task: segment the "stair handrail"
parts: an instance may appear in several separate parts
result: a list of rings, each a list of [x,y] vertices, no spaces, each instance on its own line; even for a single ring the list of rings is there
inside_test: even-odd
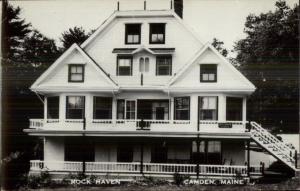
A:
[[[290,148],[289,148],[274,136],[270,133],[255,122],[251,122],[251,126],[254,127],[255,131],[255,133],[260,133],[262,138],[264,139],[268,139],[273,140],[278,144],[273,144],[273,145],[280,153],[285,155],[291,162],[291,163],[295,163],[295,160],[293,156],[290,156],[289,152]],[[265,131],[268,134],[264,134]],[[276,157],[283,158],[279,156],[278,156]],[[282,148],[283,147],[285,148]]]
[[[262,132],[266,132],[266,134],[263,134],[264,136],[273,141],[279,144],[283,147],[283,150],[289,153],[291,153],[289,152],[294,150],[292,149],[285,144],[269,132],[265,129],[260,126],[260,125],[255,122],[251,122],[251,126],[254,127],[255,130]]]

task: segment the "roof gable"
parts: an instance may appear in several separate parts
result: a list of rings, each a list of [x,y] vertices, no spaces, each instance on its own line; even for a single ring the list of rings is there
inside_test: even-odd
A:
[[[48,68],[34,83],[30,88],[31,90],[35,91],[39,90],[40,86],[48,80],[49,81],[52,77],[53,79],[53,74],[55,71],[60,72],[59,67],[66,64],[65,61],[67,60],[68,63],[73,63],[77,64],[79,63],[83,63],[91,67],[92,71],[94,71],[94,78],[102,79],[101,80],[105,86],[108,86],[113,89],[117,89],[118,87],[116,83],[110,78],[102,68],[100,65],[99,65],[87,54],[76,44],[74,44],[66,51]]]
[[[248,90],[255,91],[255,86],[244,76],[225,58],[211,45],[207,43],[203,48],[199,50],[195,56],[185,65],[180,69],[178,71],[176,75],[168,81],[167,88],[171,89],[177,87],[182,86],[180,87],[192,86],[196,88],[202,87],[200,88],[222,89],[232,87]],[[199,83],[200,77],[200,67],[196,66],[200,64],[217,64],[221,71],[220,72],[218,68],[218,75],[223,75],[223,81],[218,79],[217,83]],[[228,75],[224,76],[224,74],[225,73]],[[191,84],[189,85],[185,83]]]

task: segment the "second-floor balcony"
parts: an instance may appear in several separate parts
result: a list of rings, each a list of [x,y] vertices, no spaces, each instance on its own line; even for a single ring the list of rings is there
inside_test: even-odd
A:
[[[45,105],[44,119],[30,119],[30,131],[37,130],[69,132],[73,131],[78,133],[83,131],[90,132],[139,133],[154,133],[184,134],[194,136],[200,133],[213,134],[217,133],[230,134],[232,133],[241,134],[247,132],[245,116],[241,113],[243,109],[235,110],[227,110],[223,108],[222,97],[219,97],[219,104],[217,104],[218,97],[201,97],[195,96],[175,97],[159,99],[138,99],[134,98],[126,99],[119,99],[108,97],[86,96],[65,96],[56,97],[47,97]],[[227,120],[224,116],[224,114],[228,116],[237,116],[241,120]],[[227,107],[231,106],[227,102]],[[200,106],[197,108],[198,102]]]

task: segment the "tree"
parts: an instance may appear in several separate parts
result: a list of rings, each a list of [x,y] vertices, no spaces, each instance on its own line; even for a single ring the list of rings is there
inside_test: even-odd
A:
[[[25,20],[20,18],[19,16],[21,11],[20,6],[15,8],[11,5],[6,2],[8,1],[3,1],[3,5],[2,9],[3,13],[2,26],[2,44],[3,48],[2,49],[2,53],[4,58],[11,58],[19,53],[19,49],[18,48],[22,42],[22,40],[30,31],[31,33],[31,27],[30,29],[31,24],[26,22]]]
[[[212,46],[213,46],[225,57],[227,57],[228,53],[227,49],[224,48],[223,45],[224,47],[224,42],[219,40],[215,38],[213,38]]]
[[[80,45],[83,42],[92,34],[93,30],[91,32],[87,33],[86,32],[82,27],[77,27],[75,26],[74,28],[70,28],[66,31],[62,33],[62,37],[59,39],[62,41],[63,45],[63,51],[70,47],[72,44],[76,43]]]
[[[298,80],[299,46],[297,14],[299,10],[299,4],[293,8],[288,7],[285,1],[276,1],[276,10],[272,12],[262,13],[259,16],[251,14],[247,17],[244,31],[247,35],[245,39],[239,40],[235,45],[234,49],[237,53],[236,62],[240,63],[240,68],[245,75],[256,85],[257,91],[252,95],[248,105],[249,111],[249,118],[253,120],[257,119],[264,124],[286,131],[296,131],[299,123],[298,116]]]
[[[2,8],[2,17],[5,19],[2,23],[2,48],[3,55],[2,62],[2,124],[2,146],[3,144],[2,156],[6,159],[2,161],[2,170],[5,174],[3,184],[6,188],[10,188],[16,186],[21,174],[29,170],[29,160],[32,156],[34,146],[37,140],[25,134],[22,129],[28,128],[28,118],[37,118],[42,117],[42,110],[43,106],[41,102],[37,99],[35,94],[29,90],[30,86],[36,79],[58,56],[57,48],[53,40],[47,38],[35,30],[32,30],[31,25],[24,20],[20,18],[20,13],[21,9],[13,7],[4,0]]]

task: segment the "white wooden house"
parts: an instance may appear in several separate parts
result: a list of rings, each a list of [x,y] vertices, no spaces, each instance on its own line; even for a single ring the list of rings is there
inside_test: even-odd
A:
[[[126,176],[137,176],[146,175],[172,177],[175,172],[195,176],[219,176],[234,177],[238,174],[245,177],[259,171],[259,167],[249,167],[251,158],[247,149],[250,141],[255,141],[277,158],[293,169],[295,169],[294,151],[254,122],[247,123],[246,108],[247,97],[256,90],[254,85],[249,81],[209,43],[201,40],[172,10],[160,11],[143,10],[139,11],[115,11],[81,46],[74,44],[55,61],[48,70],[39,77],[30,89],[42,97],[44,101],[44,119],[30,119],[30,128],[23,130],[30,135],[44,138],[44,160],[31,160],[31,172],[39,172],[46,169],[51,173],[64,174],[83,171],[90,174]]]

